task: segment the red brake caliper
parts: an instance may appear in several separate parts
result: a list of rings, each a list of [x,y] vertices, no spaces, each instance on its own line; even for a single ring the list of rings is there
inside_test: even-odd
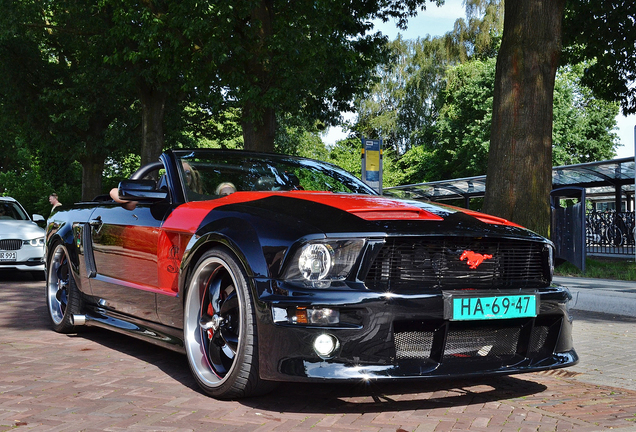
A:
[[[210,303],[209,302],[207,310],[207,314],[212,317],[213,315],[214,317],[214,309],[212,304]],[[208,339],[212,339],[213,335],[213,331],[212,329],[208,329],[207,331],[208,335]]]

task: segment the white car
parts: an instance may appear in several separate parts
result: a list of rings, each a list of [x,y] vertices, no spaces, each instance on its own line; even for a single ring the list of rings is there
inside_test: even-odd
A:
[[[33,272],[34,277],[41,278],[44,274],[44,242],[45,230],[35,223],[46,219],[42,216],[35,213],[32,219],[19,202],[9,197],[0,197],[0,270],[7,269]]]

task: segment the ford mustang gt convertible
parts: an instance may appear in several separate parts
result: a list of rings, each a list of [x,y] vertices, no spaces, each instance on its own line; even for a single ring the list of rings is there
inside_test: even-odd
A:
[[[185,353],[195,380],[206,393],[216,398],[231,399],[268,392],[279,381],[318,382],[418,379],[522,373],[571,366],[579,360],[572,344],[567,289],[552,284],[554,247],[547,239],[503,219],[442,205],[380,196],[356,178],[336,166],[304,158],[234,151],[196,149],[166,151],[157,162],[142,167],[111,194],[57,211],[48,222],[46,238],[46,301],[54,330],[73,333],[83,326],[100,326]]]

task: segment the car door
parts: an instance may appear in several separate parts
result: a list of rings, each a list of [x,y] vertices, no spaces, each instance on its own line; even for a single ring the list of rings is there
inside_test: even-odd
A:
[[[134,209],[129,210],[118,204],[102,207],[95,210],[90,220],[92,244],[94,260],[94,275],[91,279],[91,288],[93,295],[99,297],[101,305],[119,312],[136,316],[146,320],[157,321],[156,304],[156,295],[159,290],[159,278],[157,269],[159,240],[161,236],[161,225],[170,210],[170,205],[165,202],[150,204],[138,203]]]

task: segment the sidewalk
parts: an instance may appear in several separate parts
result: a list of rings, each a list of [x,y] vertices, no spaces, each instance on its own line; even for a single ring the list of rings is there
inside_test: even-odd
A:
[[[573,297],[570,304],[571,309],[612,314],[625,316],[636,317],[636,281],[621,281],[601,279],[566,277],[554,276],[553,283],[567,287],[570,291]]]

